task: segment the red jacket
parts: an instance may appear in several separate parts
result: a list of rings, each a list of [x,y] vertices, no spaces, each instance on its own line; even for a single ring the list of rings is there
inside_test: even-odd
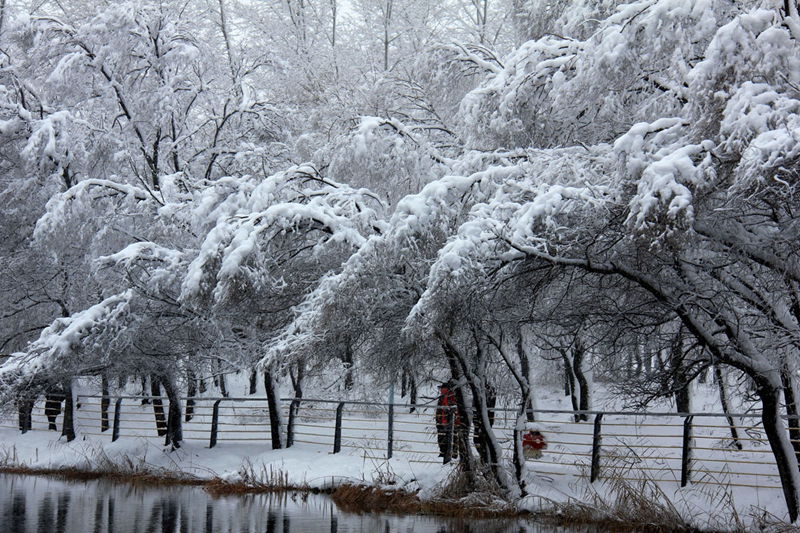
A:
[[[437,424],[442,425],[447,425],[448,415],[449,409],[442,409],[442,407],[453,407],[457,406],[456,396],[454,391],[447,387],[443,386],[440,389],[440,393],[436,415]],[[455,425],[460,425],[460,417],[458,409],[454,409]]]

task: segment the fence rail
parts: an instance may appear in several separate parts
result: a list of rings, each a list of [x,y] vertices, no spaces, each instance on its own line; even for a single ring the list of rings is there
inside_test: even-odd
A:
[[[685,413],[606,411],[578,411],[539,409],[533,411],[537,426],[549,443],[541,457],[527,460],[528,469],[541,476],[588,477],[591,482],[613,477],[635,481],[648,479],[679,484],[739,486],[767,489],[780,489],[777,468],[757,414]],[[314,451],[332,453],[382,453],[386,458],[401,457],[414,463],[446,464],[458,455],[453,443],[457,428],[454,408],[425,404],[406,404],[302,398],[282,398],[281,415],[287,426],[285,446],[300,446]],[[211,448],[232,443],[272,443],[267,399],[258,397],[181,397],[184,441],[205,442]],[[74,417],[76,433],[115,440],[127,437],[163,438],[169,404],[168,398],[141,396],[77,396]],[[514,439],[519,438],[518,409],[499,407],[492,409],[494,433],[503,450],[502,461],[512,458]],[[34,403],[30,429],[38,432],[61,426],[62,414],[46,409],[44,400]],[[19,428],[16,423],[0,420],[0,428]],[[153,413],[159,402],[164,413],[159,421]],[[730,428],[738,430],[735,440]],[[576,421],[581,414],[588,420]]]

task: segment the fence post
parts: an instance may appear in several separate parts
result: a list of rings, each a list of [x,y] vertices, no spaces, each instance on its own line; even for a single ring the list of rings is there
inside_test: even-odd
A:
[[[601,431],[603,413],[599,413],[595,415],[594,424],[591,464],[590,477],[590,482],[593,483],[599,477],[600,463],[600,453],[602,436]]]
[[[295,399],[290,403],[289,410],[289,417],[287,431],[287,441],[286,446],[287,448],[292,446],[294,442],[294,427],[296,415],[299,409],[300,401],[299,399]]]
[[[685,487],[690,480],[691,470],[691,440],[693,415],[689,415],[684,419],[683,430],[682,456],[681,467],[681,487]]]
[[[389,403],[388,420],[388,424],[387,447],[387,459],[391,459],[393,455],[393,443],[394,407],[394,403]]]
[[[219,412],[219,405],[222,400],[223,399],[219,399],[214,402],[212,409],[212,416],[209,448],[214,448],[217,443],[218,424]]]
[[[447,411],[447,422],[445,430],[445,447],[443,455],[443,464],[448,464],[452,459],[454,429],[455,417],[454,410],[455,406],[450,406]]]
[[[334,444],[333,453],[335,454],[340,452],[341,448],[341,441],[342,419],[342,414],[345,403],[340,401],[336,409],[335,427]]]
[[[115,403],[115,407],[113,423],[112,434],[112,442],[116,441],[119,437],[120,426],[121,406],[123,399],[118,397]]]

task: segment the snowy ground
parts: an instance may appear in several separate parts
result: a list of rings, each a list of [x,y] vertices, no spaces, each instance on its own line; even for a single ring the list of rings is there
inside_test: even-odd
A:
[[[394,458],[386,460],[387,424],[386,407],[348,406],[343,413],[341,453],[333,454],[335,404],[312,402],[302,404],[293,448],[271,450],[265,399],[257,396],[251,401],[226,400],[221,403],[218,443],[214,449],[208,448],[212,401],[199,401],[193,418],[184,426],[186,441],[180,450],[170,451],[156,434],[151,407],[133,399],[123,401],[119,440],[111,442],[111,430],[101,433],[99,399],[82,397],[76,415],[77,440],[67,444],[57,433],[47,431],[41,401],[34,419],[34,430],[22,436],[11,421],[0,421],[0,461],[40,468],[75,466],[96,470],[109,462],[143,469],[177,471],[204,478],[218,477],[236,482],[248,471],[263,481],[282,472],[290,484],[321,488],[346,482],[397,486],[431,496],[446,481],[453,467],[440,464],[432,409],[409,413],[407,408],[397,408],[394,427]],[[592,485],[588,479],[594,421],[574,423],[568,414],[541,414],[539,424],[550,443],[542,459],[527,462],[530,497],[519,504],[533,510],[573,499],[584,502],[613,501],[616,494],[610,488],[622,478],[636,488],[646,480],[655,480],[653,499],[671,502],[699,526],[731,527],[734,510],[742,518],[767,512],[785,520],[786,513],[774,464],[755,420],[740,420],[743,451],[733,448],[724,418],[695,418],[692,485],[680,488],[683,418],[606,415],[603,420],[601,479]],[[498,413],[495,428],[509,458],[512,417]],[[539,409],[568,409],[567,399],[555,391],[541,393]],[[696,394],[695,411],[711,410],[716,404],[710,391]],[[617,409],[615,397],[599,392],[595,408]],[[669,411],[668,405],[656,410]]]

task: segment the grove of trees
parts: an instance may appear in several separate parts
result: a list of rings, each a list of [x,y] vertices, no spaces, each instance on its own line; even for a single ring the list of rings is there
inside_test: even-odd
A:
[[[534,418],[536,361],[549,361],[577,411],[592,409],[592,383],[601,379],[637,406],[671,397],[678,412],[691,412],[691,383],[716,379],[722,410],[733,400],[759,411],[780,475],[791,520],[800,512],[800,444],[796,386],[800,359],[800,19],[795,0],[418,0],[146,1],[110,3],[87,0],[27,2],[0,1],[0,352],[12,354],[0,368],[0,403],[17,410],[30,396],[58,388],[68,394],[74,376],[95,376],[105,391],[135,386],[170,397],[168,438],[180,445],[181,400],[213,382],[225,394],[225,375],[238,370],[251,374],[251,393],[262,380],[273,412],[284,388],[300,398],[308,386],[331,385],[338,395],[370,395],[396,381],[412,391],[451,378],[459,385],[461,465],[473,480],[483,475],[511,497],[525,492],[520,469],[505,465],[488,416],[495,390],[527,420]],[[283,445],[284,423],[273,417],[273,446]],[[482,443],[477,453],[467,435],[471,426]]]

